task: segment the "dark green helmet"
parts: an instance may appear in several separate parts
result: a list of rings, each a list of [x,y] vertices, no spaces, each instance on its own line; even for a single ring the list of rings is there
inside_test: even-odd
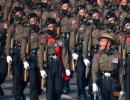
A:
[[[130,23],[130,17],[125,17],[123,22],[123,26],[124,25],[128,23]]]
[[[116,13],[110,12],[108,12],[106,18],[107,19],[112,18],[116,18],[118,17],[114,14]]]
[[[96,9],[91,9],[90,12],[90,16],[91,16],[95,13],[101,13]]]
[[[35,13],[31,13],[28,15],[28,19],[34,18],[38,18],[38,15]]]
[[[86,9],[86,6],[84,5],[79,5],[78,7],[78,11],[82,9]]]
[[[55,19],[53,18],[47,18],[46,22],[45,23],[46,27],[47,26],[50,24],[58,25],[57,24],[57,23]]]
[[[21,7],[14,7],[13,11],[14,15],[16,12],[23,12],[23,8]]]
[[[60,0],[60,4],[62,5],[66,3],[70,3],[70,1],[68,0]]]

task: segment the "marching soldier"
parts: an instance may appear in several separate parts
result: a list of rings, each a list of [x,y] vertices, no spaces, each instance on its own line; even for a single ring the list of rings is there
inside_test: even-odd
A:
[[[60,32],[62,33],[59,33],[63,36],[61,37],[64,37],[64,40],[66,44],[65,45],[68,51],[69,54],[69,43],[70,37],[69,39],[70,35],[70,30],[69,19],[72,17],[71,14],[70,1],[68,0],[61,0],[60,3],[61,7],[60,12]],[[70,92],[69,81],[69,80],[64,79],[64,82],[63,93],[69,93]]]
[[[1,86],[5,80],[7,73],[7,65],[5,53],[5,49],[6,39],[7,27],[4,23],[2,12],[1,5],[0,7],[0,96],[3,96],[4,94],[3,90]]]
[[[30,100],[39,100],[39,93],[41,92],[40,89],[40,72],[38,66],[38,52],[39,48],[40,34],[39,35],[40,31],[38,20],[38,17],[36,13],[31,13],[28,15],[29,25],[26,29],[26,38],[24,38],[22,42],[23,42],[22,47],[21,45],[23,53],[23,54],[22,58],[24,66],[24,73],[25,81],[27,81],[27,78],[30,83]]]
[[[90,10],[91,22],[90,20],[91,23],[88,27],[87,25],[88,31],[87,30],[88,38],[87,36],[85,42],[86,40],[85,44],[86,42],[86,47],[88,47],[86,50],[87,54],[89,54],[90,58],[92,58],[95,52],[96,53],[98,50],[98,46],[99,48],[98,43],[97,37],[99,36],[99,31],[103,29],[103,25],[102,21],[100,17],[101,16],[100,12],[96,9],[92,9]]]
[[[8,68],[10,64],[12,64],[12,68],[13,82],[13,91],[15,98],[15,100],[25,100],[24,94],[23,93],[24,85],[25,85],[23,81],[22,80],[23,65],[21,57],[22,53],[21,52],[21,48],[22,40],[24,36],[23,33],[24,33],[24,29],[22,25],[23,9],[20,7],[15,7],[13,11],[14,15],[14,24],[11,25],[7,31],[8,36],[7,34],[6,47],[6,52],[7,58]]]
[[[122,59],[122,63],[125,68],[125,91],[126,95],[124,96],[126,96],[126,100],[129,100],[130,98],[130,86],[128,85],[130,82],[130,78],[129,80],[130,74],[129,69],[130,71],[130,65],[129,67],[130,63],[129,60],[130,62],[130,57],[129,52],[130,54],[130,47],[129,49],[130,45],[129,47],[130,43],[130,18],[128,17],[126,17],[123,22],[123,26],[121,31],[119,39],[120,39],[119,53],[121,54]]]
[[[89,60],[87,58],[87,54],[86,54],[82,52],[86,52],[83,50],[87,50],[82,47],[85,47],[84,43],[85,41],[84,40],[85,38],[83,37],[87,37],[86,31],[87,33],[87,28],[86,28],[88,20],[88,16],[87,11],[85,5],[79,5],[78,8],[78,15],[79,19],[73,18],[72,16],[71,24],[72,22],[71,26],[72,26],[71,30],[70,39],[70,49],[72,56],[72,62],[74,58],[75,61],[76,59],[76,65],[77,79],[78,95],[78,100],[85,100],[86,98],[85,88],[86,84],[86,78],[88,78],[88,72],[90,64]],[[74,63],[73,61],[72,63]]]
[[[45,33],[42,38],[43,38],[41,42],[39,56],[40,54],[39,62],[40,62],[39,66],[41,70],[41,75],[43,78],[46,74],[44,73],[47,73],[47,77],[46,92],[47,93],[46,98],[48,100],[60,100],[61,96],[63,90],[62,89],[63,79],[61,78],[69,78],[70,74],[70,70],[67,68],[69,68],[68,61],[68,52],[64,44],[65,44],[63,37],[57,34],[57,24],[55,19],[49,18],[48,18],[46,22],[47,31]],[[46,53],[43,52],[45,51]],[[44,65],[44,70],[43,68]]]
[[[124,79],[123,81],[124,73],[124,68],[121,64],[121,58],[119,54],[110,47],[116,43],[114,34],[110,31],[104,30],[99,31],[101,32],[98,38],[99,42],[99,46],[100,46],[98,53],[94,55],[92,63],[92,77],[93,83],[92,85],[93,89],[93,93],[97,93],[100,88],[101,94],[101,100],[118,100],[118,94],[117,92],[123,93],[124,87]],[[120,91],[120,85],[122,90],[121,92]]]

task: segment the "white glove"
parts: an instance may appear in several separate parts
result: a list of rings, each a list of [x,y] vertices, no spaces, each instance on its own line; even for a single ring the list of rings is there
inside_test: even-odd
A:
[[[42,77],[42,78],[46,78],[47,76],[47,75],[45,71],[46,70],[41,70],[40,73]]]
[[[25,69],[27,70],[31,67],[29,67],[29,63],[26,61],[24,61],[23,64]]]
[[[98,87],[96,83],[94,83],[92,84],[93,90],[93,92],[97,92],[98,91]]]
[[[88,59],[84,59],[84,61],[85,65],[89,67],[90,65],[90,61]]]
[[[126,93],[123,91],[124,90],[120,91],[120,96],[124,95]]]
[[[7,63],[10,64],[12,63],[12,60],[11,56],[7,56]]]
[[[70,76],[71,73],[69,69],[66,69],[66,75],[69,76]]]
[[[73,53],[72,56],[73,59],[76,60],[78,59],[78,54],[77,53]]]

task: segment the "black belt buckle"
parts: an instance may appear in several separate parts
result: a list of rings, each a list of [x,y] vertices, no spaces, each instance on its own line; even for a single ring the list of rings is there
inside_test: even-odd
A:
[[[55,54],[50,54],[48,57],[49,59],[58,60],[58,56]]]

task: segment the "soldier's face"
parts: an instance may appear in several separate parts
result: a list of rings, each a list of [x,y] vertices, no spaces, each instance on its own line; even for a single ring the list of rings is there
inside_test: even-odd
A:
[[[120,5],[127,5],[127,0],[121,0]]]
[[[86,10],[85,9],[81,9],[80,11],[79,9],[79,15],[84,16],[86,12]]]
[[[98,12],[97,12],[92,15],[92,19],[100,19],[100,16]]]
[[[66,3],[61,6],[62,8],[62,10],[67,10],[69,8],[69,4],[67,3]]]
[[[108,23],[114,24],[115,22],[115,18],[113,17],[108,19]]]
[[[53,29],[54,31],[54,25],[53,24],[49,24],[47,27],[48,29],[52,31]]]
[[[130,23],[126,23],[128,24],[125,24],[125,29],[130,29]]]
[[[42,0],[43,3],[47,3],[49,1],[47,0]]]
[[[31,18],[29,21],[30,24],[32,25],[36,25],[38,22],[37,18]]]
[[[21,12],[17,12],[16,11],[15,16],[22,17],[22,13]]]
[[[104,50],[109,47],[110,47],[111,43],[108,39],[103,38],[102,40],[101,38],[99,42],[100,50]]]

